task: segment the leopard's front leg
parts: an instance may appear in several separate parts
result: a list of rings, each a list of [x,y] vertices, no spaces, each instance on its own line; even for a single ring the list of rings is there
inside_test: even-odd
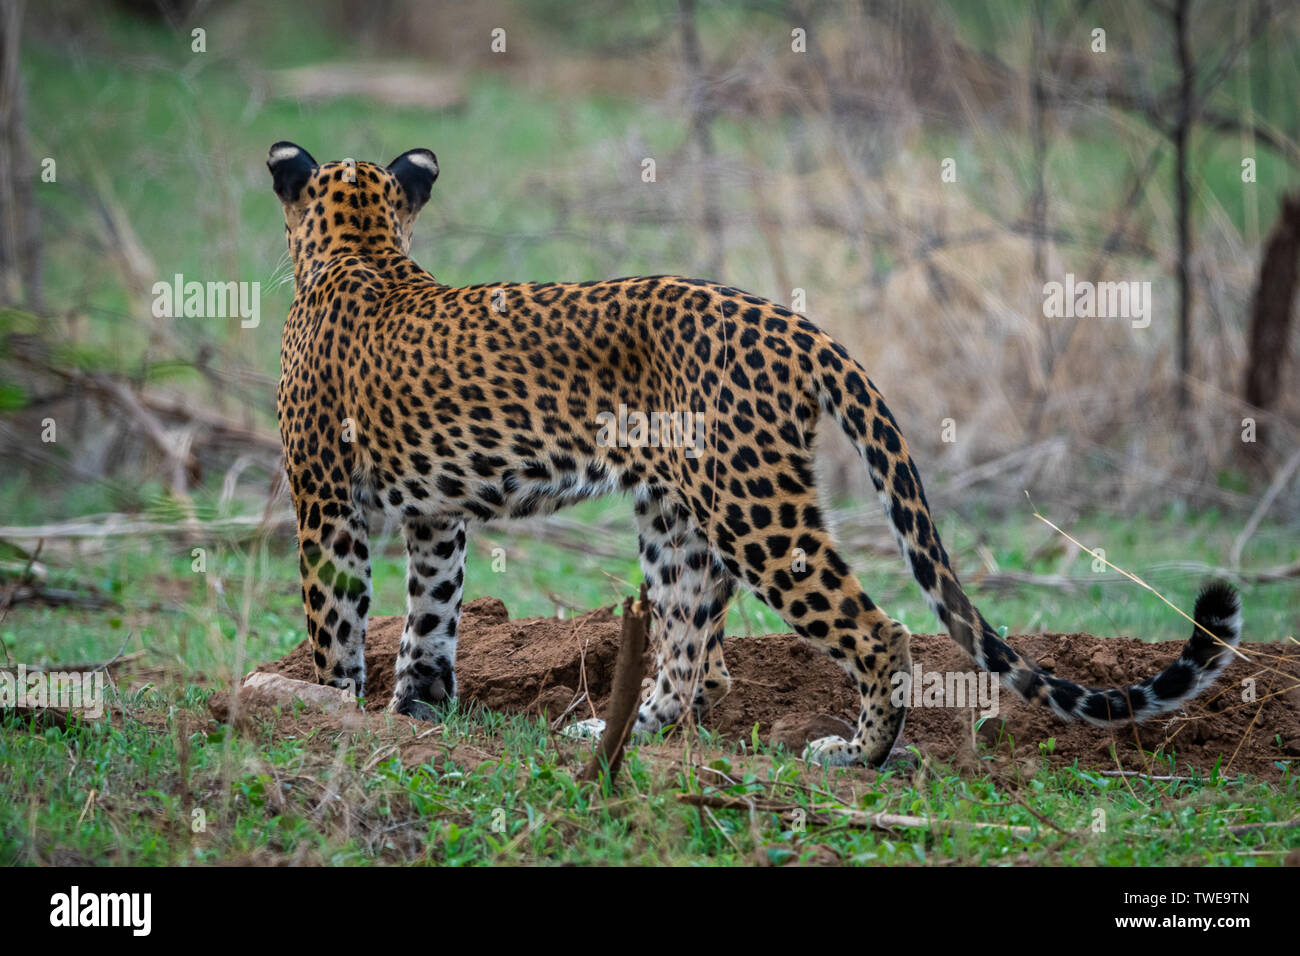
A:
[[[368,526],[364,510],[357,506],[346,488],[319,488],[291,475],[298,530],[301,587],[317,682],[348,689],[360,696],[364,695],[365,673],[364,646],[371,595],[371,582],[368,543]]]
[[[396,682],[390,708],[393,712],[428,720],[436,718],[434,707],[456,696],[455,659],[464,574],[466,536],[464,522],[420,517],[405,519],[404,532],[408,555],[408,610],[395,670]]]

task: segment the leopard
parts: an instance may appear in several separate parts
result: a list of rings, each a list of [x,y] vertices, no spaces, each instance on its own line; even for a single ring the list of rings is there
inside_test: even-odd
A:
[[[739,587],[753,595],[843,670],[857,691],[858,713],[851,740],[835,734],[808,742],[802,757],[816,764],[883,766],[898,745],[907,707],[893,691],[911,667],[910,630],[875,604],[839,550],[817,482],[815,442],[821,421],[834,420],[864,463],[904,561],[939,623],[970,660],[1029,704],[1101,727],[1122,726],[1172,712],[1210,686],[1236,653],[1243,629],[1239,594],[1225,581],[1208,581],[1195,601],[1192,635],[1164,670],[1123,687],[1093,688],[1058,675],[1015,650],[972,604],[952,564],[900,425],[864,368],[843,345],[800,312],[716,282],[665,274],[572,282],[541,281],[447,286],[409,257],[414,225],[441,171],[431,149],[408,149],[387,165],[351,160],[320,163],[292,141],[273,144],[266,163],[283,212],[294,292],[282,334],[277,412],[297,530],[301,592],[316,681],[365,695],[365,636],[371,604],[370,531],[376,521],[401,532],[407,554],[406,603],[389,712],[434,720],[458,694],[455,668],[468,532],[490,521],[531,518],[601,495],[630,495],[651,622],[655,674],[637,708],[633,733],[650,736],[710,712],[732,689],[722,640],[728,608]],[[696,428],[608,428],[609,416],[654,412],[689,418]]]

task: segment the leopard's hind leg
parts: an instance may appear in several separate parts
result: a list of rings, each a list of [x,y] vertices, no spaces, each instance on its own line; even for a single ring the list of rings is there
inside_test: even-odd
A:
[[[639,709],[633,733],[652,733],[678,720],[687,707],[702,715],[728,693],[732,683],[723,658],[722,635],[729,601],[734,589],[734,579],[716,558],[688,510],[658,488],[639,492],[635,505],[640,559],[649,597],[654,609],[651,634],[656,650],[657,672],[652,690]]]
[[[895,674],[911,672],[910,632],[875,606],[837,550],[823,522],[814,487],[799,490],[792,489],[783,497],[778,513],[763,516],[767,523],[761,526],[750,511],[751,520],[742,527],[735,522],[713,524],[713,544],[735,577],[744,581],[801,636],[835,660],[853,681],[861,697],[856,729],[852,741],[830,736],[813,742],[804,756],[819,763],[844,764],[862,761],[878,766],[888,757],[901,732],[906,708],[891,701]],[[793,473],[811,475],[811,460]]]

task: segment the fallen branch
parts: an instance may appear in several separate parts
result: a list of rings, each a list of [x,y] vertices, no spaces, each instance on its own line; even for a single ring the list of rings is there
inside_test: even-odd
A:
[[[621,764],[624,746],[632,728],[639,703],[650,617],[650,606],[643,581],[638,601],[634,604],[630,597],[624,600],[619,650],[616,660],[611,695],[606,707],[604,732],[599,746],[578,778],[583,781],[596,780],[606,767],[611,784]]]
[[[939,828],[993,829],[1025,836],[1035,835],[1032,827],[983,821],[942,820],[919,816],[884,813],[873,813],[845,808],[832,807],[819,809],[808,815],[807,822],[828,825],[843,825],[887,831],[903,828],[914,828],[932,830]],[[676,798],[679,802],[690,806],[774,813],[784,815],[800,812],[807,812],[806,808],[766,800],[695,793],[677,793]]]
[[[1286,821],[1278,821],[1244,824],[1227,827],[1227,832],[1233,835],[1241,835],[1251,832],[1269,829],[1287,829],[1300,828],[1300,816]]]
[[[1194,778],[1184,776],[1166,775],[1151,775],[1140,771],[1118,770],[1103,770],[1099,772],[1105,776],[1121,777],[1126,778],[1133,777],[1152,782],[1192,782]]]
[[[247,532],[259,533],[264,520],[262,516],[242,516],[183,524],[173,521],[138,521],[121,514],[108,514],[35,526],[0,526],[0,539],[23,541],[46,539],[96,539],[150,535],[170,536],[198,531],[208,534]],[[286,510],[272,516],[267,530],[292,533],[297,526],[292,511]]]
[[[36,602],[51,606],[74,607],[89,609],[101,609],[111,607],[120,607],[119,603],[105,596],[91,592],[82,592],[66,588],[49,587],[38,583],[33,584],[17,584],[11,588],[7,598],[8,605],[12,606],[27,602]]]
[[[145,649],[125,655],[119,654],[105,661],[51,664],[47,665],[26,665],[26,672],[31,673],[43,673],[52,671],[69,673],[74,672],[81,673],[105,670],[135,661],[145,656]]]
[[[1039,587],[1076,593],[1098,584],[1117,584],[1132,580],[1127,575],[1120,573],[1092,573],[1080,576],[1070,576],[1062,574],[1042,574],[1013,570],[1006,570],[988,573],[972,578],[972,585],[978,589],[1008,591],[1020,586]],[[1153,564],[1147,576],[1153,579],[1183,577],[1190,575],[1205,577],[1226,577],[1254,583],[1288,580],[1300,576],[1300,561],[1254,570],[1235,570],[1192,561],[1175,561]]]

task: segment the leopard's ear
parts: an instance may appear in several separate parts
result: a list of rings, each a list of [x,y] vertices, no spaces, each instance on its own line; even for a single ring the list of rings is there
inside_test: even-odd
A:
[[[388,167],[403,188],[411,215],[417,213],[427,202],[431,194],[432,186],[439,174],[439,166],[435,155],[431,150],[420,148],[407,151],[396,158]]]
[[[274,144],[270,149],[266,165],[272,174],[274,191],[284,204],[292,204],[298,201],[305,185],[317,168],[317,163],[307,151],[293,143],[285,141],[281,141]]]

